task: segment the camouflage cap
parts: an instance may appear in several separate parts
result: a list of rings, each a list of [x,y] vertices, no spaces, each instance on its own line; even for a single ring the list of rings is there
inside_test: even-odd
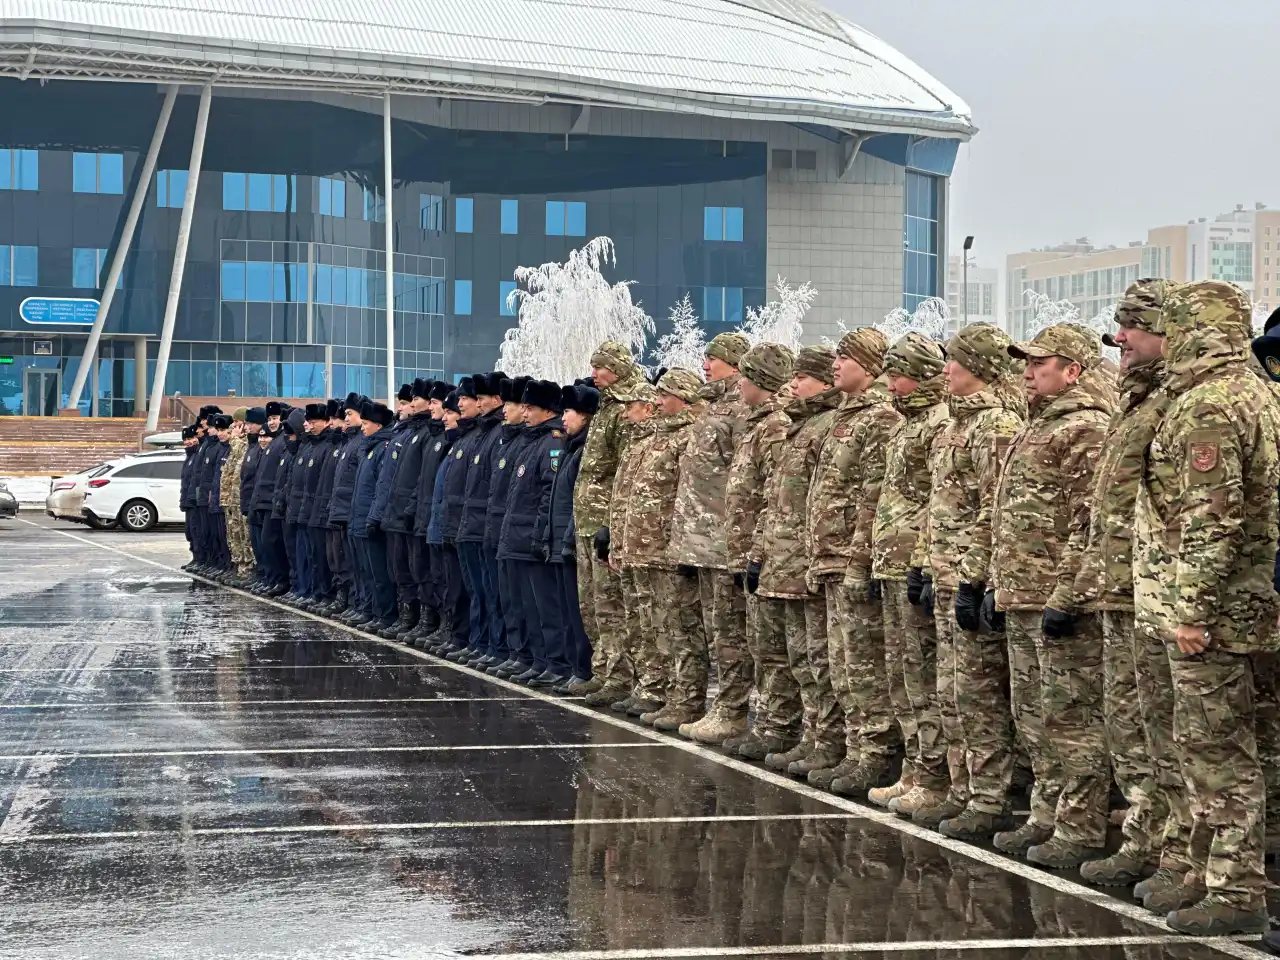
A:
[[[248,407],[239,407],[231,413],[232,420],[242,422],[246,421],[248,413]]]
[[[947,343],[944,350],[947,357],[954,360],[980,380],[988,384],[993,383],[1007,370],[1009,362],[1008,347],[1011,341],[1001,329],[990,323],[974,323],[960,329]]]
[[[837,356],[854,360],[873,378],[880,376],[884,368],[884,357],[889,345],[884,333],[873,327],[863,327],[846,333],[841,339],[837,347]]]
[[[634,385],[615,398],[621,403],[643,402],[657,404],[658,396],[656,389],[641,377]]]
[[[1159,278],[1140,279],[1129,286],[1124,295],[1116,305],[1114,319],[1119,326],[1163,335],[1162,309],[1167,295],[1174,284]],[[1102,335],[1102,342],[1110,347],[1119,347],[1114,334],[1109,332]]]
[[[739,367],[742,374],[759,388],[772,393],[778,391],[791,379],[795,362],[795,356],[789,348],[781,344],[767,342],[755,345],[743,356]]]
[[[1162,313],[1162,323],[1166,334],[1171,340],[1177,337],[1184,338],[1193,332],[1211,329],[1227,332],[1243,331],[1245,340],[1250,340],[1252,333],[1252,306],[1248,295],[1236,285],[1225,281],[1204,280],[1174,285],[1165,298]]]
[[[824,345],[809,345],[801,348],[795,363],[793,371],[795,375],[806,375],[829,385],[833,383],[833,366],[836,355],[832,349]]]
[[[688,403],[695,403],[699,398],[699,392],[704,382],[693,371],[682,368],[671,368],[659,380],[656,386],[658,392],[672,395]]]
[[[635,370],[636,365],[629,349],[623,344],[613,341],[604,341],[596,350],[589,361],[592,367],[603,368],[608,370],[620,378],[626,377]]]
[[[706,351],[707,356],[719,359],[732,366],[739,367],[742,359],[750,348],[750,343],[744,334],[734,332],[727,332],[716,335],[707,346]]]
[[[913,331],[906,334],[891,346],[885,355],[884,368],[887,373],[905,377],[921,382],[927,381],[941,374],[945,362],[945,358],[941,346],[935,341],[917,332]]]
[[[1097,364],[1101,356],[1099,338],[1081,325],[1073,323],[1056,323],[1041,329],[1031,341],[1012,344],[1006,349],[1010,356],[1022,360],[1058,356],[1078,363],[1087,369]]]

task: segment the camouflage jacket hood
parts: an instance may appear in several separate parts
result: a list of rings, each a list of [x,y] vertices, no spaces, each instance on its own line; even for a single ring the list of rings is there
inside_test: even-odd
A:
[[[1022,421],[991,389],[965,397],[949,397],[948,407],[951,417],[938,431],[931,453],[931,480],[927,515],[912,565],[931,568],[937,586],[953,590],[961,580],[984,581],[991,560],[991,514],[1000,459]]]
[[[734,453],[728,472],[726,486],[727,569],[736,572],[745,571],[749,560],[763,556],[763,532],[761,524],[767,481],[774,467],[778,453],[785,441],[790,420],[783,411],[784,400],[776,396],[746,412],[744,434]]]
[[[672,553],[677,563],[703,568],[727,569],[726,493],[729,467],[736,447],[745,429],[749,407],[741,400],[738,377],[734,376],[703,385],[699,395],[708,406],[688,434],[688,442],[682,454],[672,535]]]
[[[939,375],[924,382],[906,398],[895,398],[894,405],[904,417],[889,436],[885,457],[884,477],[876,509],[872,540],[872,576],[879,580],[906,580],[927,513],[931,481],[931,459],[933,443],[950,416],[949,406],[944,402],[945,382]]]
[[[1088,536],[1092,502],[1094,469],[1110,413],[1104,398],[1078,382],[1055,396],[1033,400],[1031,418],[1012,439],[1001,464],[992,522],[993,560],[990,578],[982,578],[997,589],[996,602],[1000,610],[1034,610],[1047,606],[1066,611],[1075,611],[1075,584]]]
[[[1076,582],[1074,603],[1077,608],[1116,611],[1133,611],[1133,575],[1132,534],[1137,495],[1145,467],[1147,450],[1173,398],[1162,388],[1165,372],[1163,360],[1158,359],[1124,371],[1118,386],[1121,396],[1105,435],[1094,477],[1094,499],[1088,543]]]
[[[626,565],[674,568],[677,564],[671,557],[670,547],[681,452],[694,424],[694,413],[687,409],[678,414],[651,418],[652,428],[645,437],[628,448],[626,459],[629,487],[622,501],[620,539],[623,560]]]
[[[1250,330],[1240,323],[1223,323],[1215,325],[1200,325],[1184,330],[1170,328],[1166,337],[1165,368],[1166,372],[1165,387],[1176,396],[1228,368],[1246,368],[1252,353],[1250,346]]]
[[[623,404],[617,399],[633,389],[642,376],[640,368],[635,366],[629,374],[600,391],[600,406],[589,427],[586,444],[581,457],[578,476],[574,490],[574,525],[581,535],[592,537],[599,528],[608,525],[609,506],[615,473],[628,438],[629,425],[622,420]]]
[[[862,394],[844,396],[834,413],[829,433],[825,436],[809,491],[807,508],[809,565],[808,584],[811,591],[818,592],[820,582],[833,577],[867,583],[871,574],[872,530],[885,467],[885,454],[889,435],[902,418],[894,409],[886,385],[877,380]]]

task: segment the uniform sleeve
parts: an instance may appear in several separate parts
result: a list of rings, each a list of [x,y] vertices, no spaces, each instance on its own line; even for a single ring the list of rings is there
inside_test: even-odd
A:
[[[1087,422],[1072,431],[1062,455],[1062,475],[1063,495],[1066,499],[1067,537],[1060,552],[1054,588],[1046,606],[1065,611],[1076,610],[1076,581],[1086,554],[1094,499],[1093,492],[1094,468],[1098,460],[1105,432],[1105,424],[1099,420]]]
[[[972,583],[987,582],[989,569],[992,561],[992,520],[1000,470],[1011,440],[1020,427],[1019,421],[1007,411],[1001,411],[987,430],[977,437],[972,454],[976,474],[979,478],[979,506],[970,537],[970,545],[960,565],[959,574],[960,580]]]
[[[563,446],[561,441],[557,440],[552,444],[547,445],[540,455],[538,465],[538,505],[531,540],[533,544],[547,543],[547,533],[550,524],[551,504],[555,477],[560,465],[560,457]]]
[[[1184,422],[1193,426],[1185,438],[1180,475],[1181,498],[1172,521],[1181,532],[1175,567],[1176,594],[1175,619],[1181,625],[1207,626],[1213,618],[1215,603],[1222,580],[1229,575],[1239,555],[1244,520],[1243,447],[1227,411],[1208,404],[1187,413]]]
[[[779,425],[775,427],[767,427],[761,432],[756,452],[756,464],[762,480],[763,493],[760,510],[757,516],[748,559],[763,562],[765,553],[765,533],[769,526],[772,506],[776,496],[774,488],[777,460],[784,448],[785,428]]]
[[[930,567],[931,518],[932,514],[931,506],[933,476],[939,450],[938,439],[943,433],[942,425],[935,431],[930,439],[929,451],[926,458],[930,489],[910,563],[912,567],[928,572]]]
[[[855,512],[850,561],[846,577],[861,584],[871,579],[873,530],[879,498],[884,479],[890,435],[902,419],[887,406],[883,413],[877,414],[868,425],[856,455],[859,464],[860,482],[855,494]]]

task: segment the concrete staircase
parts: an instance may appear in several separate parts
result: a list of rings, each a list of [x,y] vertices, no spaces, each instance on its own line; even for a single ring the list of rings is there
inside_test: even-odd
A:
[[[99,463],[138,451],[144,434],[145,420],[126,418],[24,417],[0,417],[0,476],[57,476],[75,473]],[[162,421],[158,429],[165,432],[180,428],[177,421]]]

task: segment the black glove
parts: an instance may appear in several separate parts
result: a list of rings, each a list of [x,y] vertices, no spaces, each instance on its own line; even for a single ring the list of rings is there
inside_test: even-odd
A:
[[[875,604],[880,604],[882,601],[882,588],[881,581],[872,578],[868,584],[866,598],[868,603]]]
[[[733,580],[736,588],[740,590],[745,590],[745,573],[741,572],[733,573]]]
[[[762,567],[762,563],[758,561],[750,561],[744,576],[745,587],[747,591],[752,594],[756,593],[759,585],[759,580]]]
[[[545,563],[550,561],[550,549],[546,543],[541,543],[536,546],[536,553],[540,560]]]
[[[601,527],[597,531],[594,537],[594,545],[596,554],[599,560],[603,562],[607,562],[609,557],[610,545],[610,531],[608,527]]]
[[[1045,636],[1050,637],[1068,637],[1074,635],[1076,618],[1074,614],[1067,613],[1047,606],[1043,611],[1042,624],[1042,629]]]
[[[911,568],[908,573],[907,580],[907,595],[909,603],[917,606],[921,604],[922,592],[926,583],[931,581],[931,575],[925,572],[920,568]]]
[[[970,583],[966,581],[960,583],[955,596],[954,609],[957,626],[967,631],[977,631],[980,626],[980,609],[985,593],[985,585],[981,583]]]
[[[1006,615],[996,609],[994,589],[988,589],[983,599],[980,614],[981,626],[989,632],[1003,634],[1006,630]]]
[[[920,605],[923,611],[928,617],[932,618],[934,614],[935,593],[934,584],[931,577],[926,577],[921,591],[920,600]]]
[[[687,579],[697,579],[698,576],[698,572],[697,568],[690,565],[682,564],[677,566],[677,572],[683,577]]]

